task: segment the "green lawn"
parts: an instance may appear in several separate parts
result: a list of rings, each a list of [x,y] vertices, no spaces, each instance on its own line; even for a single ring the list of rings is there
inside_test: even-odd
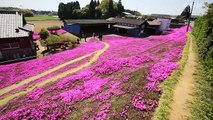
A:
[[[41,16],[27,17],[26,18],[27,21],[45,21],[48,20],[46,21],[53,20],[59,20],[59,18],[58,17],[50,16],[43,15]]]

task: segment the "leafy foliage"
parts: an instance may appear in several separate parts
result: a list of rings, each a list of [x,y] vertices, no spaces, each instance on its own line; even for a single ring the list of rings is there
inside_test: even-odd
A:
[[[14,7],[0,7],[0,10],[4,10],[9,11],[13,10],[22,12],[25,17],[33,17],[34,16],[34,12],[33,14],[32,10],[27,9],[23,9]]]
[[[44,28],[42,29],[41,29],[40,33],[39,31],[40,38],[44,40],[47,39],[47,38],[49,35],[48,31]]]
[[[206,3],[206,7],[208,8],[207,13],[203,16],[197,19],[192,33],[195,37],[195,42],[197,46],[197,50],[200,57],[200,64],[198,67],[196,78],[197,85],[197,89],[198,89],[195,94],[196,98],[192,105],[192,114],[191,119],[201,120],[209,120],[213,119],[213,103],[212,105],[213,97],[213,77],[212,79],[213,73],[213,15],[213,3],[209,4]]]
[[[91,0],[89,4],[82,8],[80,8],[80,5],[78,1],[74,2],[70,2],[66,4],[65,4],[61,2],[58,7],[58,15],[61,20],[66,19],[98,19],[112,17],[120,15],[118,16],[120,16],[124,10],[124,6],[122,4],[121,0],[118,1],[118,3],[113,1],[114,0],[102,0],[100,4],[100,2],[95,0]]]
[[[47,41],[47,44],[51,44],[63,42],[71,42],[72,44],[76,44],[77,42],[77,40],[65,35],[59,34],[57,35],[52,35],[48,37],[46,41]]]

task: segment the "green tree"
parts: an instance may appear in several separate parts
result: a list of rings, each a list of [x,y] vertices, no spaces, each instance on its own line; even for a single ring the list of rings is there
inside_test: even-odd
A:
[[[109,0],[108,11],[108,17],[114,17],[115,16],[115,12],[113,2],[113,0]]]
[[[93,0],[91,0],[89,6],[89,14],[90,18],[94,19],[95,17],[95,6],[96,8],[95,3]]]
[[[65,17],[65,4],[61,2],[58,7],[58,16],[62,21]]]
[[[184,19],[189,19],[190,15],[190,6],[188,5],[183,11],[181,14],[181,17],[182,15]]]
[[[118,4],[117,5],[117,13],[120,17],[124,11],[124,6],[122,4],[121,0],[119,0]]]
[[[44,28],[43,27],[39,33],[41,39],[46,40],[47,39],[49,35],[48,31]]]

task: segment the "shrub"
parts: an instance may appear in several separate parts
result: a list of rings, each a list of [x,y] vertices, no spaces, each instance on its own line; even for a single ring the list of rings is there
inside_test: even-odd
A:
[[[52,35],[47,38],[47,44],[52,44],[62,42],[71,42],[72,44],[76,44],[77,42],[77,40],[71,37],[65,35],[59,34],[57,35]]]
[[[52,35],[48,37],[46,41],[47,41],[47,44],[52,44],[56,43],[63,42],[61,39],[61,37],[57,35]]]
[[[77,42],[77,40],[71,37],[64,35],[60,35],[60,38],[65,42],[71,42],[72,44],[76,44]]]
[[[41,39],[46,40],[49,35],[48,31],[45,29],[43,27],[39,33]]]
[[[192,108],[192,114],[191,119],[204,120],[212,120],[213,118],[213,103],[212,105],[213,97],[213,48],[213,16],[212,18],[213,10],[213,3],[209,4],[207,4],[208,9],[207,14],[203,16],[198,18],[195,22],[195,24],[192,32],[195,37],[195,41],[197,48],[197,49],[199,56],[199,65],[197,69],[196,76],[196,85],[197,89],[195,93],[195,100],[193,101]]]
[[[56,33],[56,31],[62,29],[58,26],[51,26],[53,27],[48,27],[47,30],[48,30],[52,33]]]

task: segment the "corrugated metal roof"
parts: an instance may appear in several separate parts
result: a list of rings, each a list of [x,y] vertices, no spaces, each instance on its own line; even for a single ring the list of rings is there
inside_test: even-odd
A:
[[[22,14],[18,12],[13,12],[15,13],[0,13],[0,38],[10,38],[21,37],[25,37],[29,36],[29,32],[27,32],[23,30],[17,29],[20,27],[24,27],[23,22],[23,18]]]

